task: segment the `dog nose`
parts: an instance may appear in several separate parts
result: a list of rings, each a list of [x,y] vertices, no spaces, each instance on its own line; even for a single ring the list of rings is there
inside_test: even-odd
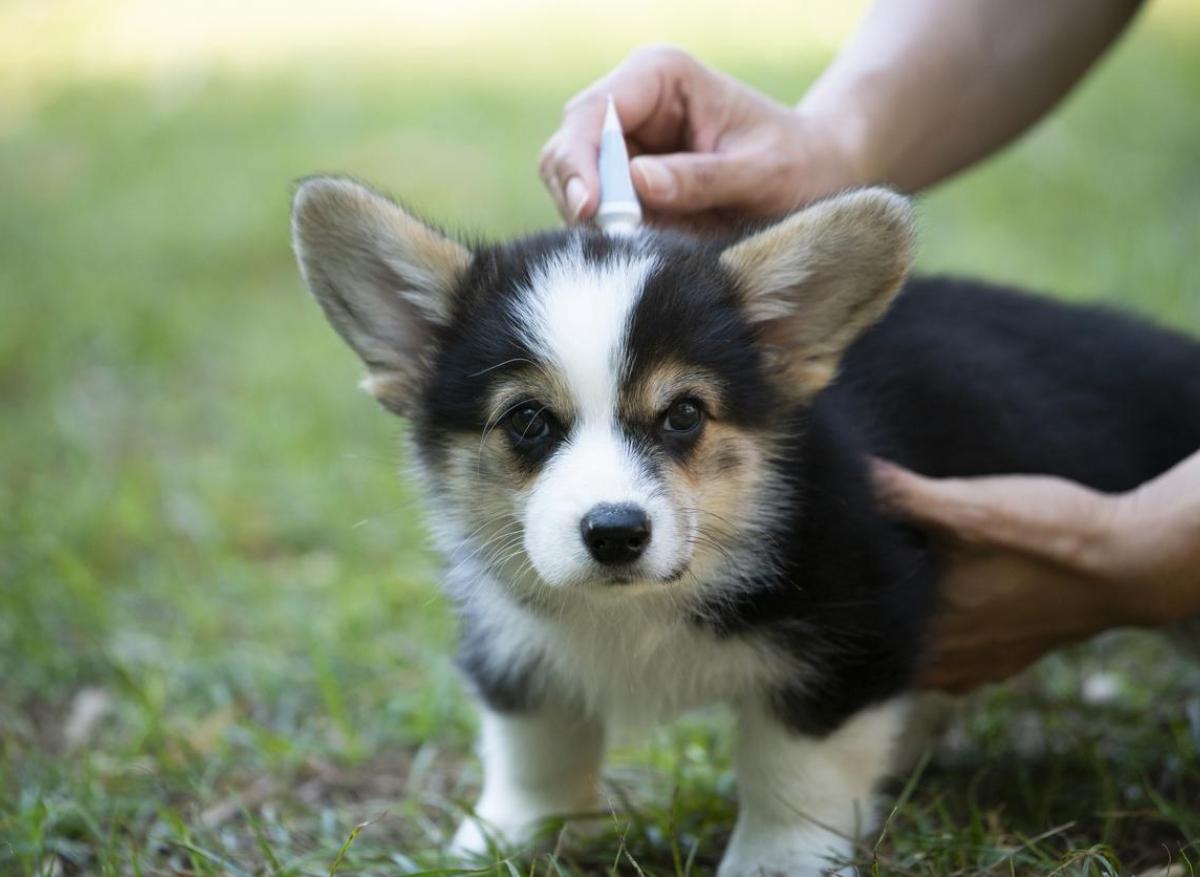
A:
[[[642,554],[650,540],[650,522],[645,512],[639,506],[628,504],[601,504],[592,508],[581,521],[582,538],[593,558],[601,564],[612,565],[632,562]]]

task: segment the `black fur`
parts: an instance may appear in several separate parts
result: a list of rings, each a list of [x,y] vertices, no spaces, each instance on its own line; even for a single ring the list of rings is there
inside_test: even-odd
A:
[[[794,727],[812,733],[828,732],[859,708],[895,693],[909,682],[921,655],[920,645],[936,592],[936,564],[920,536],[882,514],[869,490],[865,466],[869,455],[881,456],[933,477],[1031,473],[1059,475],[1104,491],[1127,490],[1159,474],[1200,447],[1200,343],[1113,311],[1075,306],[967,281],[920,279],[910,281],[889,313],[850,348],[837,381],[814,401],[803,437],[794,448],[798,490],[805,496],[786,552],[794,577],[769,583],[721,619],[721,631],[731,634],[753,627],[766,628],[807,656],[826,651],[828,673],[819,686],[776,692],[775,707]]]
[[[872,494],[866,465],[874,454],[932,476],[965,476],[1012,472],[1056,474],[1105,491],[1126,490],[1160,473],[1200,447],[1200,343],[1130,317],[968,282],[943,279],[911,280],[884,319],[860,338],[844,357],[839,378],[807,407],[785,402],[769,381],[752,327],[745,322],[733,284],[717,262],[720,248],[663,235],[652,244],[663,256],[632,316],[626,380],[632,381],[664,357],[703,367],[721,378],[723,417],[747,429],[786,430],[791,438],[777,473],[779,487],[797,500],[791,522],[773,549],[784,574],[767,576],[740,597],[695,607],[694,620],[725,637],[760,632],[820,671],[820,679],[771,693],[776,714],[799,732],[823,736],[861,708],[901,692],[913,679],[936,598],[937,561],[919,533],[881,511]],[[496,364],[533,356],[514,336],[511,303],[536,263],[580,233],[563,232],[480,252],[457,296],[458,319],[442,335],[416,428],[423,452],[435,454],[439,435],[449,431],[480,431],[483,396]],[[505,667],[502,678],[494,677],[466,618],[461,663],[487,701],[501,710],[529,706],[525,678],[537,668]],[[597,234],[582,234],[586,258],[601,261],[635,244]],[[630,428],[652,465],[657,454],[649,426]]]

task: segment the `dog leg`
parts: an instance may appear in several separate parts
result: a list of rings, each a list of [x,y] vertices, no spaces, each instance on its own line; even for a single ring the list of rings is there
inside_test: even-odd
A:
[[[890,769],[893,745],[903,726],[905,710],[903,701],[892,701],[860,712],[827,737],[819,739],[792,731],[760,707],[745,707],[740,716],[736,760],[740,816],[719,870],[719,877],[814,877],[836,867],[830,860],[844,859],[851,853],[856,837],[875,828],[874,788]]]
[[[543,706],[536,714],[507,714],[484,709],[481,726],[480,753],[484,771],[483,789],[473,815],[468,817],[459,828],[450,847],[453,854],[464,855],[487,853],[489,838],[500,844],[523,844],[531,839],[542,821],[550,817],[594,811],[598,803],[598,779],[603,753],[603,727],[598,723],[569,716],[565,711]]]

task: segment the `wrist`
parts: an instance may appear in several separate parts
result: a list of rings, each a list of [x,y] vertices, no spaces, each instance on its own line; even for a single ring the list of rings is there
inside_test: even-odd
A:
[[[1200,508],[1193,504],[1190,509],[1155,490],[1152,482],[1128,493],[1107,497],[1107,538],[1097,542],[1091,562],[1097,578],[1102,581],[1113,606],[1123,611],[1125,623],[1147,626],[1161,626],[1200,616]]]
[[[1154,627],[1180,620],[1186,616],[1177,604],[1178,595],[1170,578],[1151,566],[1148,570],[1140,559],[1145,551],[1139,535],[1148,522],[1140,519],[1132,493],[1116,495],[1102,495],[1085,540],[1081,542],[1080,565],[1097,585],[1099,595],[1112,618],[1112,626],[1139,626]]]
[[[788,159],[787,178],[789,191],[797,193],[797,198],[790,210],[844,190],[866,186],[878,181],[863,151],[862,125],[851,113],[821,114],[810,112],[801,106],[790,110],[790,133],[788,137]]]
[[[897,179],[888,154],[888,146],[892,139],[883,130],[883,121],[877,107],[870,99],[872,88],[871,76],[863,75],[850,82],[821,80],[817,82],[796,106],[796,113],[811,126],[827,132],[832,146],[846,175],[852,181],[847,185],[860,186],[876,184],[898,187],[901,181]]]

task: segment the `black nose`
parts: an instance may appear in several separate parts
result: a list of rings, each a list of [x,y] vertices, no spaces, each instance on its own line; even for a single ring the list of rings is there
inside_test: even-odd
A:
[[[618,505],[601,504],[592,508],[581,521],[581,533],[591,555],[597,562],[607,565],[629,563],[640,557],[650,540],[650,524],[646,513],[638,506],[627,504]]]

